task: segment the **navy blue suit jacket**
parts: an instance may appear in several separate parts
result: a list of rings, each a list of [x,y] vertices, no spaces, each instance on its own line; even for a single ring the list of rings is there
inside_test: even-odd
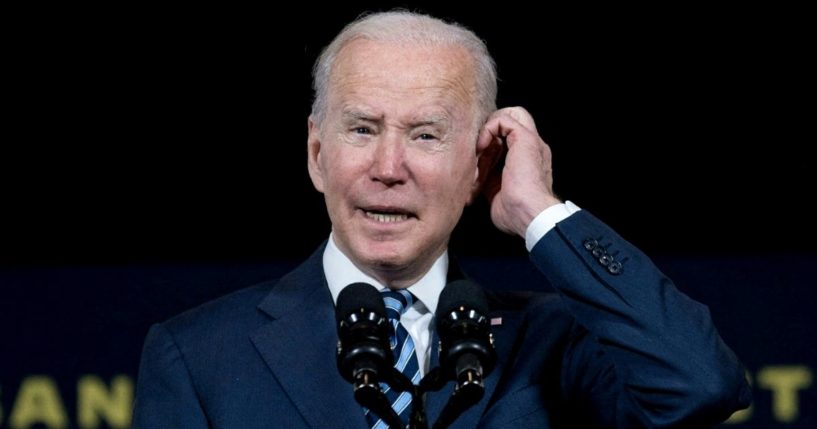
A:
[[[493,328],[499,364],[487,379],[485,397],[456,421],[453,428],[575,428],[708,427],[726,418],[732,411],[749,405],[750,395],[742,367],[715,330],[706,307],[683,295],[643,254],[584,210],[561,222],[538,243],[530,256],[558,293],[489,294],[493,317],[502,317],[502,325]],[[337,336],[333,303],[323,273],[321,248],[299,267],[281,279],[242,290],[154,326],[147,337],[140,368],[134,414],[133,428],[367,428],[361,407],[353,400],[352,386],[340,377],[335,362]],[[426,395],[428,418],[434,422],[451,393],[452,382],[441,391]],[[431,350],[432,368],[437,364],[437,350]]]

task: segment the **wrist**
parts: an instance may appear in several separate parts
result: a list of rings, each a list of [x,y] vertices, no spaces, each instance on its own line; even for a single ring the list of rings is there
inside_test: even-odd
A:
[[[517,233],[521,237],[525,238],[528,230],[533,221],[543,212],[552,207],[563,203],[562,201],[554,197],[549,196],[537,202],[530,204],[522,210],[524,214],[522,217],[521,228]]]
[[[535,217],[529,224],[524,236],[527,250],[530,251],[542,237],[555,227],[556,223],[560,222],[581,209],[570,201],[563,203],[559,202],[549,206]]]

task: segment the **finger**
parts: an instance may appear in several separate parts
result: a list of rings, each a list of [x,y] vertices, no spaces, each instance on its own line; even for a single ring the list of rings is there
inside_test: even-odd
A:
[[[497,110],[486,120],[486,123],[494,119],[505,116],[513,119],[530,132],[538,134],[538,131],[536,127],[535,122],[531,114],[525,109],[519,106],[508,107]]]
[[[531,131],[518,121],[505,112],[496,111],[489,119],[482,128],[478,137],[478,146],[481,150],[485,149],[496,140],[507,142],[508,147],[512,146],[517,139],[526,137],[538,140],[538,134]]]
[[[479,132],[477,139],[477,152],[480,153],[488,149],[494,145],[501,147],[504,146],[501,140],[505,137],[501,133],[497,119],[489,119],[482,127]]]
[[[527,110],[522,107],[517,106],[501,109],[506,114],[515,120],[528,130],[534,133],[538,134],[534,119]]]

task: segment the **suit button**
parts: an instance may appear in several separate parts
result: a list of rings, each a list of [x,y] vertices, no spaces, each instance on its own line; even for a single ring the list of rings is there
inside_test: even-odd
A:
[[[611,255],[607,254],[603,254],[599,259],[599,263],[603,266],[608,267],[613,261],[614,263],[614,259]]]
[[[623,266],[622,265],[619,261],[612,261],[607,267],[607,269],[610,273],[614,275],[618,275],[622,270]]]
[[[584,241],[584,248],[589,251],[591,251],[595,249],[598,245],[598,241],[594,239],[591,238]]]
[[[599,258],[607,254],[605,249],[604,248],[599,246],[599,247],[594,248],[592,251],[592,255],[595,257]]]

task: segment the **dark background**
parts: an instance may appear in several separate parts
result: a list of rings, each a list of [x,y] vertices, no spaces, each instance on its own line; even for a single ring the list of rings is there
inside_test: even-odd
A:
[[[321,196],[313,190],[306,173],[306,120],[311,99],[309,71],[318,52],[344,24],[368,7],[345,4],[320,8],[321,14],[232,9],[150,10],[44,10],[22,15],[11,40],[9,99],[1,165],[0,260],[6,265],[259,260],[306,256],[329,232]],[[812,157],[806,155],[813,143],[814,94],[806,30],[795,11],[756,9],[648,9],[562,10],[544,7],[541,11],[409,5],[463,23],[484,37],[499,66],[499,106],[520,105],[530,110],[554,154],[556,193],[595,213],[650,254],[748,254],[815,250]],[[482,205],[467,213],[456,239],[458,251],[481,256],[523,254],[520,242],[494,231]]]

